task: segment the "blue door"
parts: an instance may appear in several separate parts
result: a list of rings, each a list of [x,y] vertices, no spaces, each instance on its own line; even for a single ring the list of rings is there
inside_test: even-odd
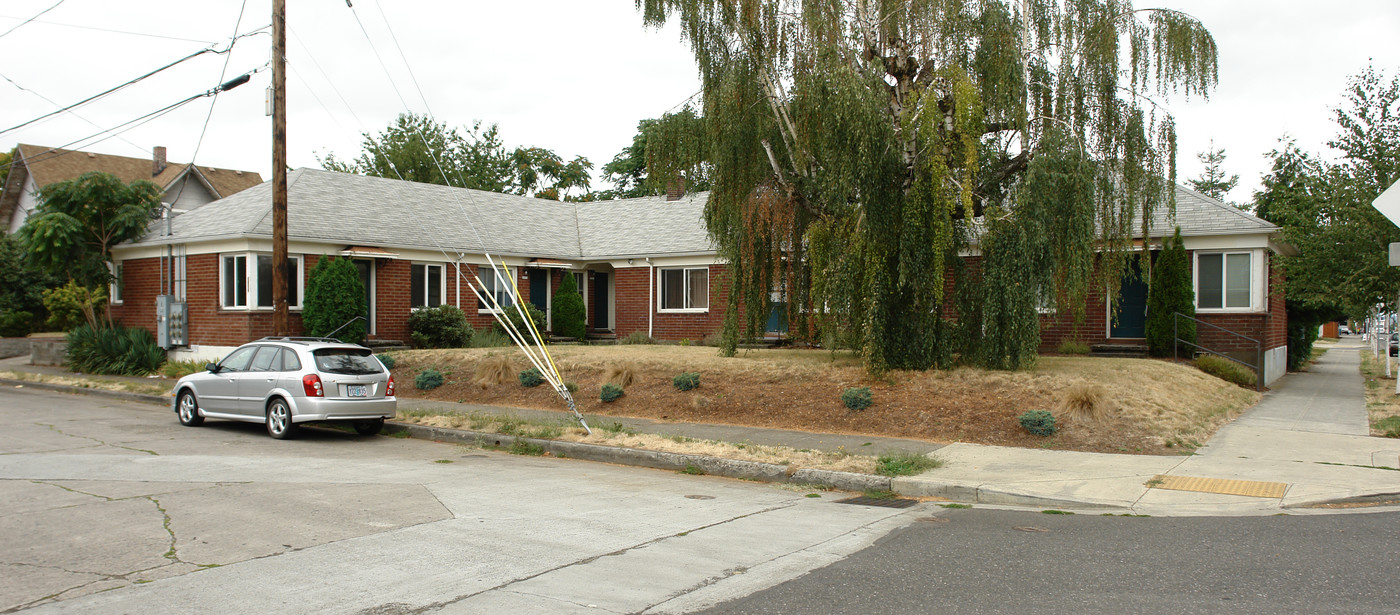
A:
[[[1135,255],[1125,269],[1121,283],[1119,300],[1115,306],[1116,316],[1110,327],[1109,337],[1114,338],[1139,339],[1145,338],[1145,329],[1148,293],[1148,282],[1140,273],[1140,265]]]
[[[608,287],[608,274],[601,272],[596,272],[592,281],[594,297],[593,306],[593,328],[597,330],[610,330],[610,325],[608,300],[609,296]]]

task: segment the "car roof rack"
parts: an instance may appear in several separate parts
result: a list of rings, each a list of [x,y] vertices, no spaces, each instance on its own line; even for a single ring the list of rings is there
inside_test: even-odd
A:
[[[272,341],[295,342],[313,342],[336,343],[345,343],[336,338],[326,337],[288,336],[266,336],[256,341]]]

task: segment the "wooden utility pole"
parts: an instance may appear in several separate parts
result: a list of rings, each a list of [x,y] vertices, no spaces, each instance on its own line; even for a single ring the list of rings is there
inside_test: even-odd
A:
[[[288,203],[288,185],[286,155],[286,97],[285,50],[286,38],[285,15],[285,0],[273,0],[272,11],[273,52],[272,56],[273,150],[273,200],[272,204],[273,220],[273,273],[272,291],[274,314],[273,328],[274,335],[285,336],[290,334],[287,291],[288,261],[287,211]]]

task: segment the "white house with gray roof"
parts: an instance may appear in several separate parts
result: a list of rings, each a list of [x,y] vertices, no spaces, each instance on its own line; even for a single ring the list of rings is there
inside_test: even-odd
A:
[[[413,308],[450,304],[463,309],[476,327],[489,325],[492,316],[463,281],[478,275],[502,302],[512,302],[507,281],[490,274],[486,252],[506,263],[523,299],[547,309],[564,275],[574,275],[585,298],[590,336],[620,337],[639,331],[664,340],[701,339],[720,330],[727,295],[721,263],[702,223],[708,193],[580,203],[564,202],[300,168],[289,175],[289,254],[297,274],[291,277],[292,327],[299,331],[301,297],[309,269],[324,255],[353,258],[367,289],[371,340],[408,340],[407,319]],[[271,184],[267,182],[156,225],[148,235],[113,251],[123,273],[123,287],[114,296],[114,313],[128,324],[156,329],[155,297],[166,294],[187,308],[187,353],[204,359],[271,332]],[[1162,211],[1152,225],[1164,235],[1179,225],[1192,258],[1199,317],[1258,340],[1274,377],[1282,372],[1286,336],[1280,275],[1273,257],[1289,249],[1278,241],[1276,226],[1190,189],[1178,187],[1175,218]],[[1147,288],[1142,283],[1127,283],[1114,319],[1105,296],[1091,298],[1086,321],[1077,324],[1050,313],[1042,320],[1043,340],[1049,351],[1068,339],[1093,344],[1142,345]],[[1222,342],[1222,351],[1244,354],[1243,341]]]

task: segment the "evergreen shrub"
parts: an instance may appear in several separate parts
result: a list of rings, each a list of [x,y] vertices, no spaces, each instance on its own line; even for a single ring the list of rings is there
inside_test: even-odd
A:
[[[844,390],[841,396],[842,401],[847,408],[854,411],[864,410],[872,405],[872,394],[869,387],[852,387]]]
[[[1054,435],[1057,431],[1056,422],[1052,413],[1046,410],[1031,410],[1022,414],[1018,419],[1020,425],[1030,433],[1039,436],[1049,436]]]
[[[558,289],[554,295],[551,306],[553,334],[561,336],[582,339],[586,336],[585,306],[583,296],[580,294],[573,274],[566,272]]]
[[[1149,287],[1146,327],[1146,336],[1150,354],[1159,357],[1173,356],[1174,336],[1193,344],[1196,340],[1195,322],[1185,318],[1175,318],[1174,313],[1180,313],[1188,317],[1194,317],[1194,290],[1192,286],[1192,270],[1190,258],[1184,248],[1178,226],[1174,235],[1164,241],[1164,248],[1156,262]],[[1180,351],[1189,352],[1190,347],[1182,343]]]
[[[1204,372],[1244,387],[1254,387],[1256,382],[1256,375],[1254,371],[1236,362],[1214,355],[1202,355],[1195,360],[1195,365]]]
[[[545,380],[542,374],[537,368],[530,368],[519,372],[518,379],[522,386],[532,388],[543,384]]]
[[[526,340],[532,340],[532,335],[529,329],[516,306],[512,305],[504,309],[503,317],[513,325]],[[545,332],[546,320],[545,314],[531,303],[525,302],[523,306],[537,330],[542,334]],[[494,322],[493,330],[508,337],[506,330],[499,322]]]
[[[415,385],[418,390],[431,390],[440,387],[445,381],[443,374],[437,370],[432,368],[426,368],[415,377]]]
[[[34,318],[31,312],[20,310],[14,311],[6,311],[0,312],[0,337],[23,337],[29,334],[32,330],[32,326]]]
[[[600,398],[602,402],[612,402],[623,396],[624,392],[623,388],[614,384],[604,384],[601,391]]]
[[[694,372],[686,372],[673,377],[673,385],[677,390],[684,391],[690,391],[700,386],[700,377],[698,373]]]
[[[396,365],[396,361],[395,356],[385,353],[375,355],[378,360],[388,369],[393,369]]]
[[[415,347],[422,348],[458,348],[470,346],[473,331],[462,310],[452,305],[443,305],[432,308],[421,308],[412,312],[408,320],[410,335]]]
[[[336,338],[346,342],[359,343],[365,341],[366,323],[362,318],[340,328],[356,316],[363,317],[367,312],[364,286],[360,280],[358,270],[350,259],[322,255],[311,272],[305,289],[302,316],[304,329],[307,335],[315,337],[328,336],[334,332]]]

